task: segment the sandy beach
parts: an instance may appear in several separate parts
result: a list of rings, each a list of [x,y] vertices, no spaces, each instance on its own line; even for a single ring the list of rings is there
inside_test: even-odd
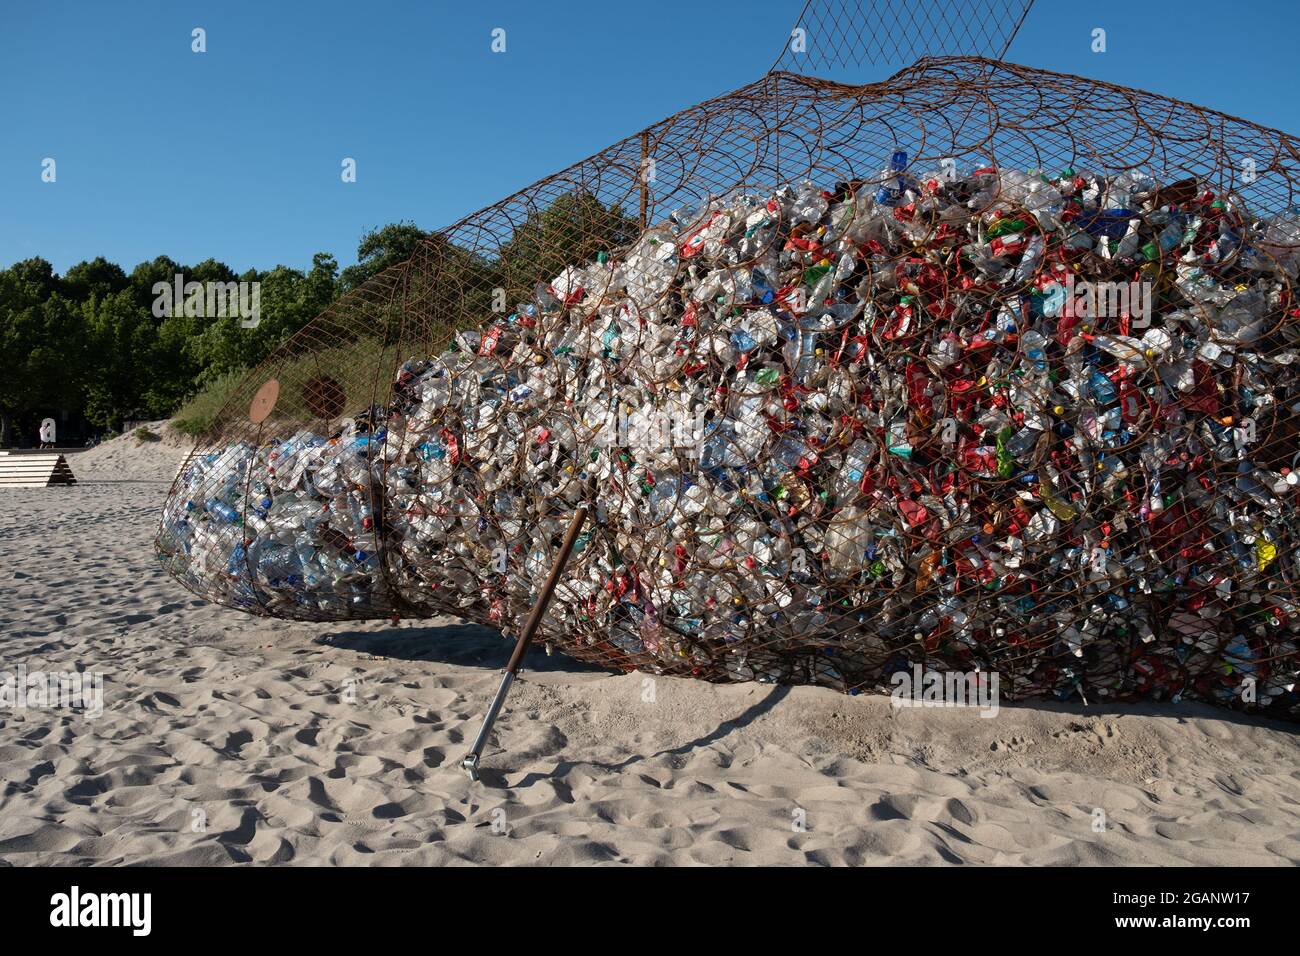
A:
[[[510,649],[498,633],[452,619],[307,625],[259,619],[207,604],[182,589],[156,566],[151,545],[161,504],[186,443],[179,440],[143,443],[129,436],[70,458],[77,487],[0,491],[0,671],[92,671],[103,675],[103,713],[96,717],[65,707],[0,709],[0,864],[707,864],[1296,864],[1300,859],[1300,728],[1190,705],[1107,707],[1008,704],[988,720],[973,710],[892,710],[886,698],[756,684],[721,685],[604,671],[535,650],[486,751],[483,782],[473,785],[459,768]]]

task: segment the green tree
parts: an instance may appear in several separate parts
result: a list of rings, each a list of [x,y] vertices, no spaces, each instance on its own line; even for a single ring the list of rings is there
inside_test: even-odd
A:
[[[93,297],[101,298],[121,291],[128,286],[128,279],[121,267],[114,263],[109,262],[101,256],[89,261],[84,261],[73,266],[64,274],[61,285],[63,295],[72,302],[79,304]]]
[[[370,230],[362,236],[357,252],[357,264],[346,268],[341,272],[340,280],[343,292],[350,291],[384,270],[411,257],[420,241],[429,235],[411,222],[398,222]]]
[[[139,305],[130,288],[101,299],[92,299],[82,304],[81,311],[95,358],[85,382],[85,416],[93,424],[107,428],[116,426],[122,418],[139,410],[161,415],[171,411],[165,406],[170,399],[158,369],[158,324],[152,313]]]
[[[592,193],[580,191],[560,195],[546,208],[530,215],[501,247],[496,262],[500,281],[511,300],[531,298],[536,283],[550,281],[568,265],[592,260],[600,253],[628,243],[638,235],[639,225],[617,206],[606,207]]]
[[[86,354],[84,329],[69,301],[57,293],[61,284],[48,261],[34,257],[0,272],[0,444],[15,440],[15,430],[34,431],[36,417],[48,409],[79,406],[82,366]]]

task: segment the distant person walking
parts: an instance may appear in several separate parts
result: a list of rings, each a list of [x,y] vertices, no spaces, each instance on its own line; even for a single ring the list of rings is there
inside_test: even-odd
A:
[[[47,418],[42,421],[39,431],[40,448],[53,448],[56,440],[56,426],[55,421],[51,418]]]

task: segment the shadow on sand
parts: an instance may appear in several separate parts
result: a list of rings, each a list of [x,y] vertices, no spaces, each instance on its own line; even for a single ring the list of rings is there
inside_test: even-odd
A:
[[[514,645],[514,640],[505,638],[499,631],[472,623],[451,624],[387,629],[380,631],[347,631],[328,635],[318,639],[319,643],[397,660],[426,661],[498,670],[505,667]],[[538,672],[597,673],[617,674],[621,671],[572,659],[557,651],[548,657],[541,645],[533,644],[524,662],[524,670]]]

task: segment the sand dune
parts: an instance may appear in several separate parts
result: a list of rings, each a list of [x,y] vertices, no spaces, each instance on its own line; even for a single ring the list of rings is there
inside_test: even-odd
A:
[[[134,432],[85,450],[67,456],[78,480],[140,480],[171,481],[180,463],[195,444],[193,439],[171,428],[168,420],[159,420],[142,426],[156,439],[142,440],[136,438]]]
[[[512,696],[477,786],[457,769],[509,651],[499,634],[451,620],[311,626],[261,620],[200,602],[166,577],[154,563],[149,542],[180,447],[125,439],[74,459],[79,487],[0,492],[0,669],[103,671],[105,708],[97,718],[69,709],[0,710],[0,863],[582,864],[802,863],[1293,864],[1300,862],[1300,751],[1296,728],[1185,705],[1106,709],[1048,705],[1004,707],[992,720],[964,710],[891,710],[885,698],[842,696],[823,689],[726,685],[607,673],[536,651]]]

